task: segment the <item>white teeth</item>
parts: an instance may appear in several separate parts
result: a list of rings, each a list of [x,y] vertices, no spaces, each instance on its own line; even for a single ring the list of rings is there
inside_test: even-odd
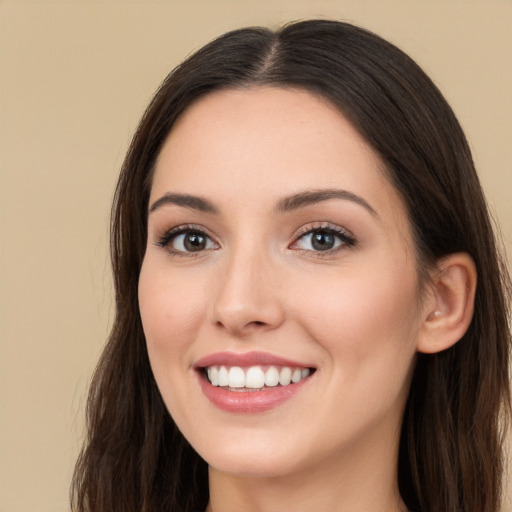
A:
[[[208,376],[208,378],[210,381],[212,385],[217,386],[219,385],[219,371],[218,367],[214,366],[213,367],[209,367],[207,372]]]
[[[228,374],[229,383],[229,387],[236,388],[241,388],[245,387],[245,372],[239,367],[231,367]]]
[[[218,386],[227,386],[229,385],[229,381],[228,372],[225,366],[221,366],[219,370],[218,379]]]
[[[246,373],[246,388],[252,388],[257,389],[262,388],[265,384],[265,374],[259,365],[248,369]]]
[[[279,382],[279,373],[276,367],[269,367],[265,373],[265,385],[269,387],[276,387]]]
[[[253,366],[245,369],[237,366],[230,367],[222,366],[211,366],[206,369],[208,379],[213,386],[236,388],[261,389],[265,387],[274,387],[278,385],[285,386],[298,382],[306,378],[311,374],[309,368],[299,368],[268,366],[264,372],[262,366]]]
[[[289,385],[291,381],[292,372],[291,368],[287,367],[283,367],[280,373],[279,378],[279,382],[282,386]]]
[[[291,381],[294,383],[296,383],[300,381],[302,377],[302,374],[301,369],[297,368],[295,369],[294,369],[292,374]]]

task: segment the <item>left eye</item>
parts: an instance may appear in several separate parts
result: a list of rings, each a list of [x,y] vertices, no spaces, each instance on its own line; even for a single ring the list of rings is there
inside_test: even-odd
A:
[[[319,252],[332,250],[337,248],[344,244],[350,243],[348,237],[329,229],[317,229],[308,232],[300,237],[294,245],[296,247],[303,250],[315,251]]]

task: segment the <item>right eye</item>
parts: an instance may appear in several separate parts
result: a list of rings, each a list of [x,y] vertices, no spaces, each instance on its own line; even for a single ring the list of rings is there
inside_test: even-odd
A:
[[[219,247],[209,236],[202,231],[196,229],[186,228],[179,228],[169,231],[158,243],[159,246],[167,248],[171,253],[196,253],[207,250],[215,249]]]

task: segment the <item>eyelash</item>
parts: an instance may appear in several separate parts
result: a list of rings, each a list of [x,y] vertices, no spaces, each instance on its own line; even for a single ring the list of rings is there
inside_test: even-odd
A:
[[[205,231],[204,227],[195,225],[188,224],[186,225],[179,225],[167,231],[156,243],[156,245],[168,251],[172,256],[187,257],[196,257],[205,252],[204,250],[195,252],[193,251],[182,251],[173,248],[171,244],[177,237],[183,234],[189,234],[193,233],[198,235],[203,236],[211,241],[213,241],[212,237]],[[219,245],[215,242],[212,242],[217,246]]]
[[[353,236],[341,227],[328,223],[323,223],[316,226],[308,226],[303,228],[294,236],[294,240],[289,247],[293,249],[299,242],[307,236],[318,232],[322,232],[326,234],[335,236],[340,242],[338,246],[333,248],[322,251],[318,251],[296,248],[296,249],[311,256],[320,258],[328,256],[333,254],[348,247],[352,247],[356,245],[356,241]],[[172,256],[187,257],[198,257],[207,250],[212,249],[204,249],[196,252],[192,251],[185,251],[174,249],[171,244],[179,235],[193,233],[205,237],[218,247],[219,246],[205,230],[202,226],[186,224],[174,227],[166,232],[155,244],[169,252]]]
[[[352,247],[356,245],[356,239],[347,231],[339,226],[328,223],[322,223],[312,227],[311,225],[310,225],[301,229],[295,236],[295,240],[290,247],[296,245],[307,236],[315,233],[322,232],[326,234],[335,236],[341,243],[336,247],[322,251],[316,251],[305,249],[297,249],[311,256],[319,258],[327,257],[345,249],[348,247]]]

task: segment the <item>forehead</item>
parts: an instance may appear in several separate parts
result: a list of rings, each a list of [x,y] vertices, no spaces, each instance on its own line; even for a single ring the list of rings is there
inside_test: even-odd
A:
[[[402,202],[397,192],[386,177],[385,167],[379,156],[338,109],[328,101],[304,90],[271,87],[217,91],[203,97],[189,107],[178,120],[166,140],[157,160],[151,195],[152,200],[163,193],[174,192],[210,196],[232,208],[253,202],[259,208],[266,202],[274,204],[281,197],[308,189],[341,188],[367,198],[375,207],[395,216],[404,214]]]

